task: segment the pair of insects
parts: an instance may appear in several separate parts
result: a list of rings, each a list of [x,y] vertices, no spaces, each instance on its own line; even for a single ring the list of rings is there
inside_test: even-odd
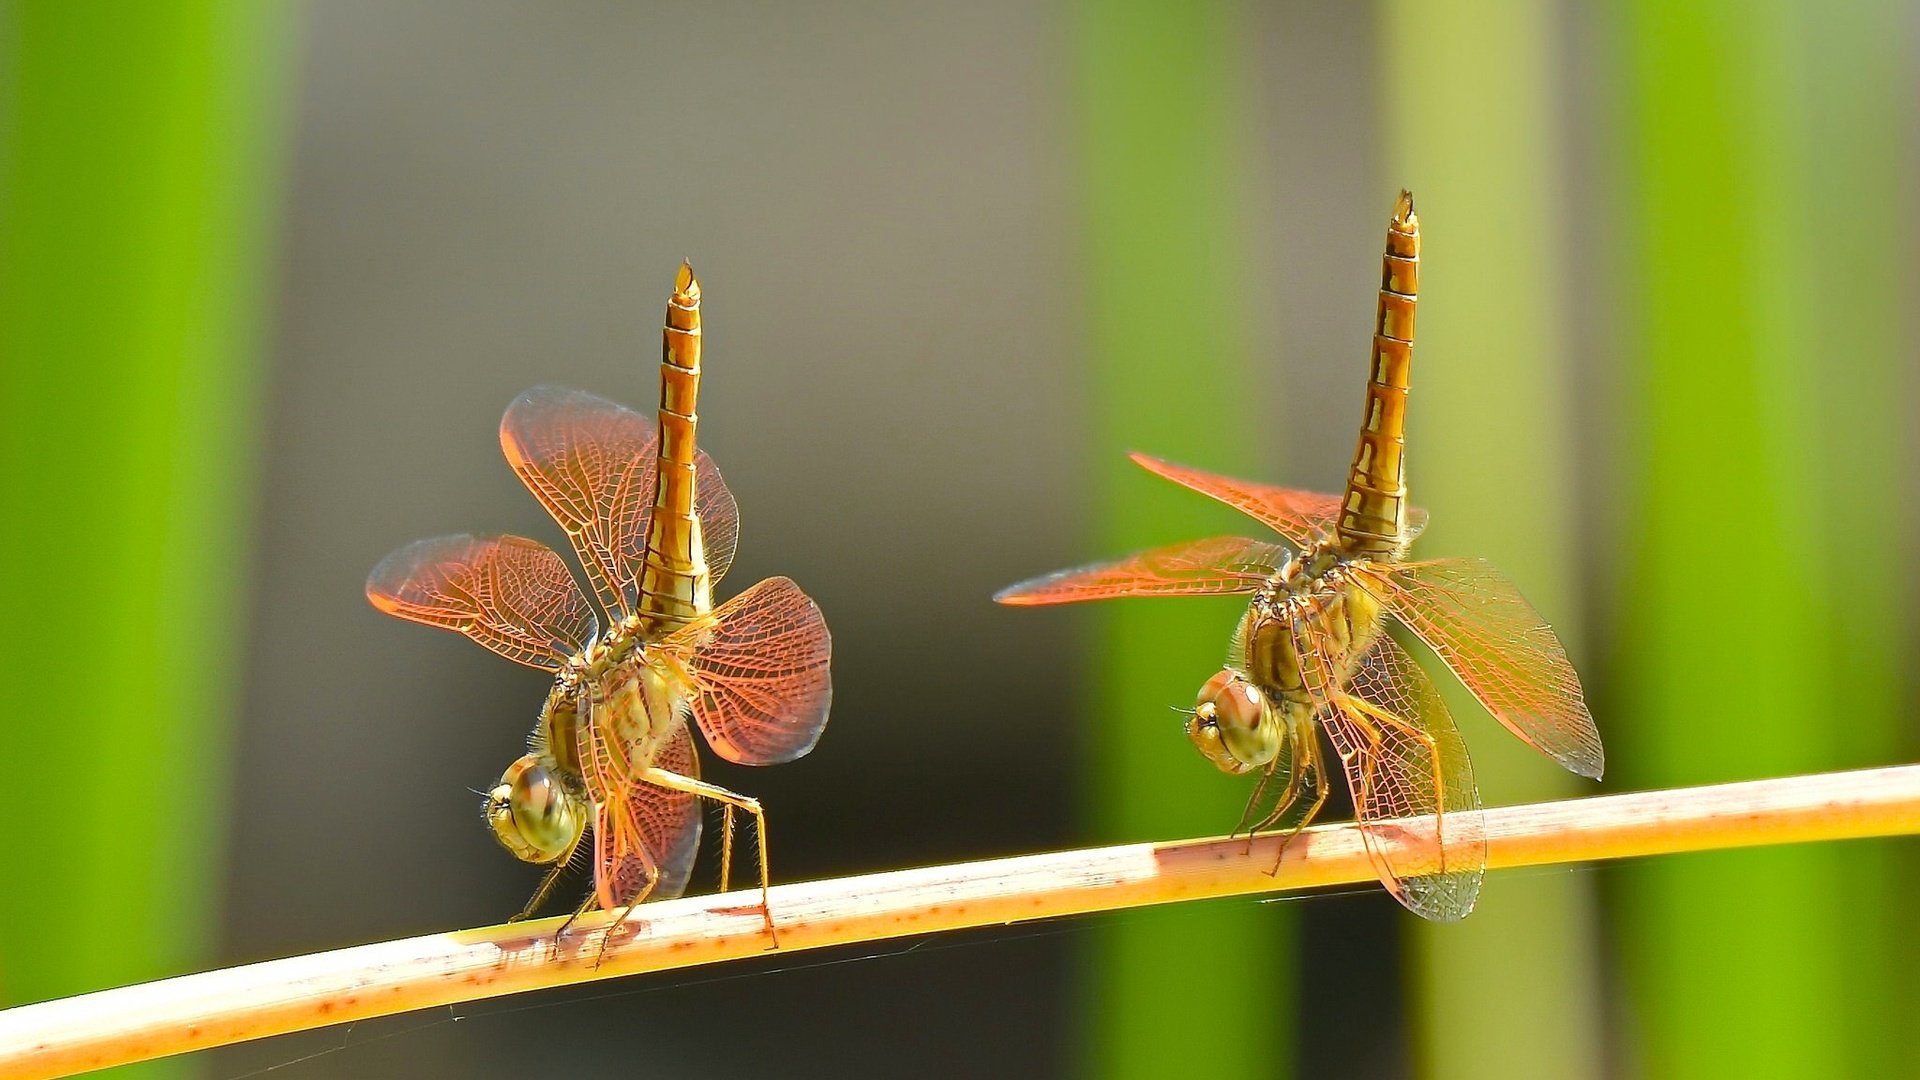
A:
[[[683,265],[665,324],[659,423],[580,391],[536,388],[510,405],[500,432],[508,461],[569,536],[609,620],[606,631],[560,556],[531,539],[459,536],[418,542],[389,556],[370,577],[367,594],[382,611],[459,631],[505,656],[555,673],[528,755],[513,763],[486,801],[495,836],[519,858],[553,867],[523,915],[536,909],[590,831],[596,887],[582,906],[620,910],[683,890],[698,844],[702,797],[725,806],[721,885],[730,876],[733,810],[756,818],[763,910],[767,889],[765,817],[756,801],[700,780],[689,720],[719,755],[737,763],[770,764],[806,754],[824,727],[830,693],[828,632],[816,606],[787,578],[765,580],[716,608],[710,591],[730,563],[738,531],[737,508],[710,460],[694,446],[699,368],[699,286]],[[1144,468],[1244,511],[1287,543],[1225,537],[1178,544],[1029,580],[995,596],[1004,605],[1037,605],[1134,596],[1248,595],[1250,605],[1233,630],[1225,666],[1204,683],[1186,729],[1198,751],[1224,772],[1260,774],[1242,826],[1304,828],[1331,792],[1319,733],[1334,747],[1379,879],[1405,907],[1432,920],[1457,920],[1473,908],[1486,860],[1478,797],[1464,743],[1431,679],[1385,629],[1396,621],[1432,651],[1507,729],[1575,773],[1598,778],[1604,755],[1576,675],[1555,635],[1509,581],[1479,559],[1407,560],[1426,515],[1407,502],[1403,455],[1420,233],[1410,195],[1402,194],[1389,224],[1362,430],[1344,495],[1316,494],[1235,480],[1134,454]],[[1253,819],[1276,784],[1272,812]]]

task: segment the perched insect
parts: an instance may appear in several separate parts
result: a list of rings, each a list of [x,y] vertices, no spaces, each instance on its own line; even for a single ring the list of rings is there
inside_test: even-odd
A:
[[[608,618],[607,631],[561,556],[531,538],[460,535],[423,540],[393,552],[372,571],[365,591],[376,608],[405,619],[455,630],[505,657],[556,675],[525,755],[510,766],[486,798],[484,812],[499,842],[521,860],[553,868],[518,918],[533,914],[591,830],[595,888],[574,916],[594,906],[627,912],[646,899],[677,896],[684,890],[699,846],[701,797],[724,806],[721,888],[729,886],[735,808],[755,818],[763,907],[768,887],[766,821],[758,801],[700,780],[689,718],[720,757],[759,766],[794,760],[813,748],[826,722],[831,694],[829,631],[816,605],[789,578],[771,577],[715,608],[711,590],[733,560],[738,534],[738,508],[711,459],[695,447],[701,352],[700,289],[689,266],[680,268],[664,326],[658,431],[646,417],[595,395],[554,386],[531,389],[511,403],[501,423],[500,442],[510,465],[568,535]]]
[[[1368,852],[1382,883],[1407,908],[1432,920],[1453,921],[1471,912],[1487,859],[1480,803],[1465,745],[1431,679],[1383,628],[1389,616],[1422,641],[1508,730],[1576,774],[1598,779],[1604,767],[1602,746],[1575,672],[1555,634],[1506,578],[1480,559],[1405,560],[1427,516],[1407,503],[1403,464],[1404,422],[1417,290],[1419,231],[1411,194],[1402,192],[1389,225],[1362,429],[1344,497],[1279,488],[1222,477],[1134,453],[1133,460],[1160,476],[1233,506],[1279,533],[1292,547],[1250,539],[1217,538],[1173,545],[1033,579],[995,595],[1005,605],[1042,605],[1131,596],[1250,595],[1251,604],[1233,631],[1225,667],[1204,683],[1186,726],[1187,736],[1207,759],[1225,772],[1262,774],[1241,825],[1253,819],[1269,781],[1282,784],[1276,806],[1250,830],[1257,833],[1293,818],[1287,840],[1313,819],[1329,793],[1316,729],[1325,731],[1341,760]]]

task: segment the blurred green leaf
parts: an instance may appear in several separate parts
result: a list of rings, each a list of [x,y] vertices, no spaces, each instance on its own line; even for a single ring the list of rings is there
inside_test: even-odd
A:
[[[1578,664],[1582,661],[1576,592],[1573,354],[1566,296],[1572,273],[1567,204],[1556,136],[1565,84],[1554,60],[1558,20],[1549,5],[1476,3],[1444,6],[1396,1],[1380,21],[1388,106],[1390,179],[1413,190],[1423,230],[1422,294],[1409,418],[1409,485],[1415,502],[1430,509],[1433,524],[1414,549],[1417,557],[1477,554],[1499,566],[1558,629]],[[1475,915],[1456,926],[1416,925],[1411,940],[1412,1005],[1422,1074],[1430,1077],[1533,1078],[1547,1061],[1556,1077],[1599,1077],[1604,1039],[1591,877],[1584,875],[1497,875],[1488,881]],[[1434,673],[1468,742],[1483,800],[1505,804],[1595,793],[1595,785],[1570,775],[1498,727],[1443,668]]]
[[[216,0],[136,5],[27,2],[0,7],[0,379],[8,409],[0,440],[6,467],[0,710],[9,718],[8,884],[0,888],[0,1004],[31,1001],[180,972],[205,961],[218,919],[233,709],[243,629],[268,226],[276,179],[288,12],[280,5]]]
[[[1249,370],[1242,315],[1232,304],[1247,271],[1233,216],[1243,164],[1236,156],[1241,100],[1238,10],[1231,5],[1082,0],[1076,17],[1089,304],[1089,392],[1095,404],[1086,489],[1094,504],[1094,550],[1075,553],[1063,565],[1210,533],[1244,533],[1248,523],[1131,465],[1123,454],[1137,448],[1211,469],[1248,471],[1256,406],[1245,383]],[[1224,902],[1128,915],[1101,927],[1087,971],[1091,1071],[1100,1077],[1164,1077],[1200,1071],[1223,1076],[1281,1075],[1290,1056],[1286,914],[1246,903]],[[1187,743],[1173,705],[1186,706],[1222,661],[1240,604],[1187,599],[1119,601],[1088,609],[1097,629],[1089,644],[1093,713],[1084,720],[1091,816],[1101,841],[1222,833],[1234,825],[1252,784],[1214,771]],[[1221,1028],[1249,1008],[1261,1018],[1244,1037],[1221,1038]]]
[[[1909,592],[1889,493],[1907,490],[1893,387],[1901,370],[1899,269],[1904,247],[1884,224],[1913,188],[1909,165],[1884,149],[1911,120],[1912,88],[1899,63],[1904,15],[1895,4],[1834,7],[1775,0],[1769,3],[1634,4],[1621,37],[1628,130],[1622,158],[1639,345],[1627,398],[1632,432],[1624,605],[1617,640],[1621,711],[1633,720],[1621,771],[1636,785],[1663,785],[1781,774],[1898,759],[1898,597]],[[1888,844],[1745,852],[1648,863],[1625,873],[1621,936],[1635,1001],[1639,1056],[1648,1077],[1891,1075],[1903,968],[1887,921],[1897,918]]]

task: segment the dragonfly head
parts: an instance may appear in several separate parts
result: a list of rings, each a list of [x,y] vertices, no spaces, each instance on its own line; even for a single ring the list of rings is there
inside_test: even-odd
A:
[[[1235,775],[1265,766],[1277,757],[1281,748],[1281,725],[1270,698],[1257,686],[1229,668],[1216,673],[1203,687],[1187,725],[1187,735],[1202,755],[1223,771]]]
[[[583,800],[567,788],[553,768],[533,753],[514,761],[486,798],[485,813],[498,841],[521,861],[547,865],[566,857],[575,847],[587,824],[587,808]]]

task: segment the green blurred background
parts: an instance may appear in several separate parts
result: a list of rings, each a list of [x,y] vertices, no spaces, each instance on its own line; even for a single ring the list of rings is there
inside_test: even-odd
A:
[[[1410,482],[1434,518],[1422,551],[1483,554],[1510,572],[1569,640],[1609,746],[1608,791],[1888,763],[1914,758],[1915,467],[1910,299],[1919,283],[1920,17],[1898,2],[1195,4],[1119,2],[927,4],[0,2],[0,443],[5,453],[0,675],[8,802],[0,843],[0,1005],[236,962],[493,920],[516,909],[534,878],[493,847],[469,794],[517,754],[541,681],[452,637],[382,619],[359,596],[365,569],[410,538],[472,528],[557,537],[496,456],[497,413],[524,386],[554,380],[649,406],[660,308],[677,258],[691,256],[708,286],[709,357],[703,433],[746,511],[731,590],[787,572],[819,598],[836,632],[836,716],[816,755],[776,771],[714,770],[770,806],[782,879],[1229,828],[1246,790],[1193,755],[1172,712],[1218,664],[1235,609],[1198,600],[1017,613],[985,602],[1011,579],[1134,547],[1248,526],[1126,463],[1129,448],[1306,487],[1337,487],[1352,447],[1385,215],[1402,185],[1419,195],[1425,251]],[[1884,1076],[1920,1073],[1904,1024],[1916,997],[1916,845],[1888,841],[1494,875],[1469,922],[1425,927],[1371,889],[1277,903],[1221,902],[847,954],[616,984],[265,1042],[142,1070],[148,1075],[376,1076],[597,1074],[1506,1077]],[[1490,804],[1587,791],[1457,702]]]

